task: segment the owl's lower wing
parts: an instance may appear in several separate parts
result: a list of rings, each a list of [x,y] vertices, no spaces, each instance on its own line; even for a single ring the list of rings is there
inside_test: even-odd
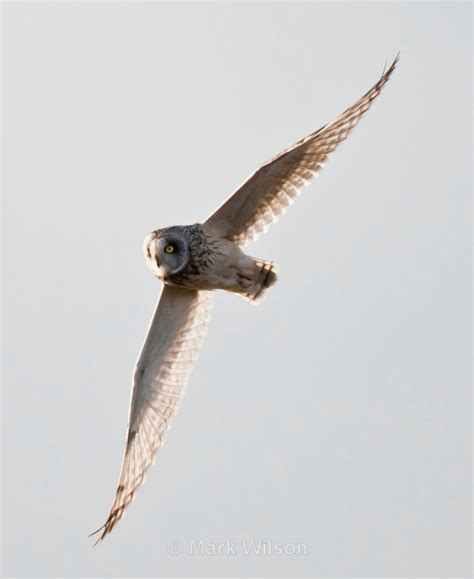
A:
[[[261,233],[267,230],[270,224],[276,221],[302,189],[320,170],[330,154],[344,141],[379,94],[391,75],[398,60],[398,56],[374,86],[349,108],[332,122],[304,138],[257,169],[203,224],[206,231],[213,235],[226,238],[240,245],[257,238]]]
[[[212,292],[190,290],[168,286],[164,286],[160,297],[135,369],[125,450],[118,484],[114,501],[109,515],[104,525],[93,534],[101,532],[98,541],[102,540],[115,526],[134,497],[137,489],[143,482],[148,469],[153,463],[159,448],[182,399],[189,375],[207,330],[212,302]]]

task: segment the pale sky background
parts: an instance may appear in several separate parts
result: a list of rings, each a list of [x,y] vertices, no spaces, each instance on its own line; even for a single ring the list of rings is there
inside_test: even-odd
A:
[[[3,510],[3,576],[293,576],[458,577],[471,575],[470,309],[471,7],[467,4],[247,4],[16,3],[3,5],[4,253]],[[385,63],[401,51],[400,65],[372,110],[314,183],[271,231],[248,249],[251,254],[280,262],[280,281],[257,308],[232,295],[218,294],[209,335],[190,382],[185,401],[147,482],[113,534],[94,550],[87,535],[104,521],[113,498],[125,435],[132,371],[159,290],[142,257],[142,239],[156,227],[202,220],[258,165],[339,114],[376,81]],[[307,545],[307,556],[244,555],[243,540]],[[191,543],[237,542],[237,555],[192,556]],[[182,544],[182,554],[169,554],[169,543]]]

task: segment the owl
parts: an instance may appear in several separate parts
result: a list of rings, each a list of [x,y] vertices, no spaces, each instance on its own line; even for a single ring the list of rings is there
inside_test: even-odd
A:
[[[263,300],[269,289],[277,280],[277,265],[271,261],[251,257],[241,249],[247,242],[255,239],[277,220],[303,188],[320,170],[329,156],[354,128],[387,83],[398,61],[398,55],[375,85],[336,119],[298,142],[258,168],[214,213],[203,222],[185,226],[174,226],[158,229],[147,236],[144,245],[145,260],[150,270],[162,283],[162,290],[134,371],[126,442],[119,479],[110,513],[103,526],[92,534],[100,533],[98,542],[111,532],[136,494],[154,460],[181,402],[189,375],[207,330],[214,290],[223,290],[237,294],[254,304]]]

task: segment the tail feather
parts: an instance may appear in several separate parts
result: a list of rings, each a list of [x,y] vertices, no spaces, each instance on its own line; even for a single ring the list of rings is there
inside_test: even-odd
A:
[[[267,261],[259,259],[255,259],[254,261],[256,272],[253,284],[243,295],[249,302],[255,304],[261,302],[264,298],[268,290],[277,280],[278,265],[271,261]]]

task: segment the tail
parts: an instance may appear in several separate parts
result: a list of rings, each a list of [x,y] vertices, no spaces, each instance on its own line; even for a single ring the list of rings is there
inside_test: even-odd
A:
[[[252,285],[242,295],[251,303],[256,304],[263,300],[268,290],[277,280],[278,265],[276,263],[259,259],[254,259],[255,271],[254,279]]]

